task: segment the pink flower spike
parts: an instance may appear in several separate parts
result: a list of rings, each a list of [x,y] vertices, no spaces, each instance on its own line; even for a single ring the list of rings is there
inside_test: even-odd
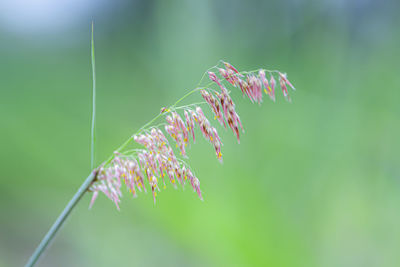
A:
[[[212,81],[217,83],[217,84],[221,86],[221,84],[218,78],[214,72],[208,72],[210,80],[212,80]]]
[[[231,70],[236,73],[242,76],[237,69],[230,64],[231,63],[225,62],[224,63],[224,64],[227,70]]]
[[[242,130],[243,134],[245,132],[239,116],[235,111],[234,113],[234,118],[240,126]]]
[[[200,182],[198,178],[196,177],[194,177],[193,180],[193,186],[198,195],[201,200],[203,200],[203,199],[200,188]]]
[[[223,114],[222,114],[220,106],[218,100],[211,94],[207,91],[206,90],[202,90],[200,91],[202,96],[209,105],[211,108],[215,116],[215,117],[221,125],[226,127],[225,122],[223,118]]]
[[[270,85],[267,78],[266,77],[264,69],[259,71],[259,76],[264,86],[264,90],[266,94],[268,94],[270,98],[274,101],[275,101],[275,97],[273,93]]]
[[[189,115],[187,111],[185,109],[184,114],[186,121],[186,123],[188,131],[192,134],[193,142],[195,142],[194,126],[194,122],[192,117],[190,116]]]
[[[289,101],[288,94],[286,84],[282,78],[281,77],[279,78],[280,86],[281,87],[284,97],[287,98]]]
[[[238,83],[239,79],[231,69],[226,70],[221,68],[218,69],[221,75],[230,83],[234,86],[236,87]]]
[[[256,102],[256,100],[253,94],[254,92],[253,93],[253,88],[251,78],[253,76],[247,75],[246,78],[246,82],[245,86],[246,85],[244,89],[246,94],[249,98],[251,102],[252,103]]]
[[[285,74],[283,74],[279,72],[279,74],[282,80],[287,84],[294,90],[296,90],[295,88],[290,82],[287,78],[287,75]]]
[[[220,68],[218,68],[218,70],[222,76],[226,79],[230,78],[229,77],[228,71],[224,69]]]
[[[259,105],[262,101],[262,82],[257,77],[253,75],[249,75],[247,79],[249,85],[251,90],[250,91],[253,99],[259,103]]]
[[[272,74],[270,80],[271,94],[273,98],[273,101],[275,101],[275,90],[276,82],[273,76]]]
[[[226,90],[218,78],[215,73],[211,72],[208,72],[210,80],[211,80],[216,83],[217,83],[219,87],[220,87],[222,91],[225,90]]]
[[[243,94],[243,98],[246,93],[247,95],[246,91],[248,90],[248,86],[247,82],[241,79],[240,79],[238,83],[239,83],[239,86]]]

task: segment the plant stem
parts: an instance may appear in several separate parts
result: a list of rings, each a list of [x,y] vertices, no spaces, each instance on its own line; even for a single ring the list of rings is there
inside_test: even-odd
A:
[[[95,56],[94,41],[94,37],[93,20],[91,30],[92,31],[91,36],[91,55],[92,75],[93,88],[92,91],[92,111],[91,132],[91,169],[94,169],[95,153],[95,131],[96,111],[96,81],[95,60]]]
[[[94,170],[86,179],[64,209],[60,215],[47,233],[34,252],[25,266],[30,267],[35,265],[41,255],[46,249],[55,236],[58,231],[66,220],[73,209],[85,193],[97,176],[97,170]]]

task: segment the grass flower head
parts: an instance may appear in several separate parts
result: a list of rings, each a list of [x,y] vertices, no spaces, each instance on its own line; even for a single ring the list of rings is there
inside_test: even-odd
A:
[[[221,126],[230,128],[240,144],[240,132],[245,132],[227,86],[240,89],[243,95],[249,98],[251,102],[261,104],[265,93],[272,101],[276,99],[275,92],[276,82],[274,76],[278,78],[280,87],[285,98],[290,101],[288,87],[295,89],[288,79],[286,74],[276,71],[261,69],[248,72],[240,72],[228,62],[222,62],[206,72],[210,81],[204,86],[195,88],[173,105],[167,108],[162,108],[158,116],[143,127],[118,149],[114,153],[110,158],[99,167],[98,174],[90,189],[93,193],[90,206],[93,205],[100,192],[113,201],[118,209],[122,193],[121,188],[124,184],[128,191],[136,198],[137,192],[146,191],[146,187],[150,187],[155,203],[157,194],[162,189],[167,187],[168,181],[173,187],[184,186],[188,183],[202,200],[202,196],[199,180],[186,162],[187,158],[186,151],[190,143],[196,141],[195,128],[199,129],[203,136],[212,146],[218,160],[222,163],[222,142],[217,130],[209,120],[200,106],[207,105],[214,115],[214,119],[218,121]],[[194,93],[199,93],[205,101],[180,107],[176,105]],[[162,126],[153,126],[154,121],[164,119]],[[131,149],[125,148],[131,144],[135,144],[139,148]]]

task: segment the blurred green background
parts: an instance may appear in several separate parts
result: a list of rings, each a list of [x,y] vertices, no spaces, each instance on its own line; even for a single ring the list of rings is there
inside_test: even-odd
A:
[[[168,105],[196,86],[203,72],[223,58],[241,70],[251,70],[262,67],[285,71],[298,90],[291,93],[293,103],[287,103],[279,92],[276,104],[266,100],[262,106],[253,105],[236,90],[232,93],[246,130],[239,146],[230,132],[219,128],[223,142],[224,164],[218,164],[211,146],[201,139],[189,149],[189,161],[201,182],[204,202],[189,188],[175,190],[170,186],[159,194],[154,206],[151,194],[141,194],[135,200],[125,193],[119,213],[111,202],[102,194],[92,209],[88,210],[90,195],[85,195],[47,252],[41,259],[38,266],[400,266],[400,169],[399,165],[400,135],[400,63],[399,1],[338,0],[313,1],[89,1],[3,0],[0,4],[0,138],[1,142],[0,207],[0,266],[22,266],[41,239],[90,171],[91,68],[90,63],[90,21],[94,19],[97,72],[97,164],[104,160],[137,129],[159,112],[160,107]],[[188,102],[201,100],[198,95]]]

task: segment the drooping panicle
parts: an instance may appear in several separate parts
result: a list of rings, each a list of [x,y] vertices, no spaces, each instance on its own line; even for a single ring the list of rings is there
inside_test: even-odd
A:
[[[90,205],[91,207],[101,191],[114,202],[118,209],[122,195],[121,188],[123,184],[135,198],[140,191],[146,192],[145,179],[150,187],[155,203],[157,194],[160,190],[160,182],[166,189],[166,180],[170,180],[171,185],[176,188],[178,184],[184,185],[188,182],[201,199],[200,181],[184,160],[176,156],[174,150],[179,151],[183,158],[187,158],[187,147],[192,137],[195,143],[195,130],[197,126],[205,139],[212,144],[218,159],[222,162],[222,142],[216,128],[212,125],[199,105],[204,103],[195,104],[179,107],[175,105],[183,99],[169,107],[163,107],[158,116],[165,118],[164,128],[170,137],[166,137],[161,129],[157,127],[141,128],[138,133],[132,136],[135,146],[139,144],[140,148],[128,150],[124,147],[123,151],[115,152],[112,158],[100,166],[96,179],[90,187],[93,194]],[[263,91],[275,102],[275,90],[276,82],[273,75],[277,75],[284,96],[290,101],[287,86],[295,90],[294,86],[287,80],[287,75],[277,71],[270,71],[262,69],[255,71],[241,73],[229,63],[223,61],[223,66],[214,68],[216,72],[208,71],[208,77],[213,83],[204,87],[194,89],[188,96],[196,91],[200,91],[201,95],[213,113],[216,119],[224,127],[229,126],[240,144],[240,129],[244,132],[242,123],[230,94],[226,86],[239,87],[244,97],[247,96],[251,102],[261,104],[263,100]],[[183,109],[183,114],[179,114],[179,109]]]

